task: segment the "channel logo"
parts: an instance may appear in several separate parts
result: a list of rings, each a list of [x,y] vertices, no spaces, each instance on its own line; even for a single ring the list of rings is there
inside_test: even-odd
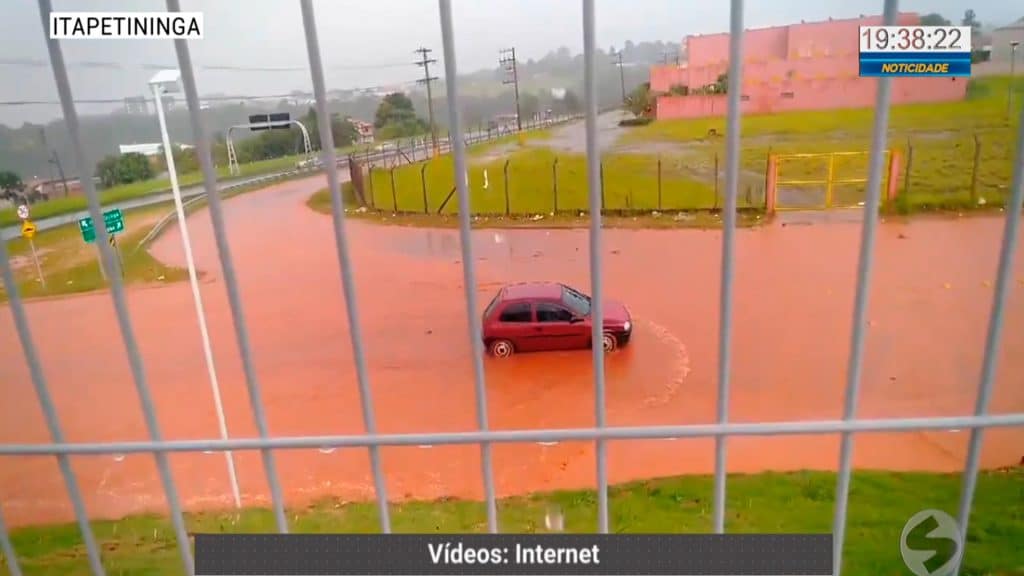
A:
[[[923,510],[912,516],[904,526],[900,540],[900,550],[905,565],[917,576],[948,576],[953,573],[959,562],[963,550],[958,522],[946,513],[938,510]]]

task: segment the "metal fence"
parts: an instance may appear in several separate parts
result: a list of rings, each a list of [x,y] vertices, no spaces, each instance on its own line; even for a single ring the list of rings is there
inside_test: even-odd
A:
[[[120,331],[151,440],[144,442],[67,443],[64,439],[4,244],[0,243],[3,276],[16,329],[53,442],[46,444],[0,444],[0,456],[47,455],[56,457],[78,521],[93,574],[104,574],[79,487],[69,462],[71,455],[151,453],[157,462],[185,573],[194,573],[192,552],[167,454],[173,452],[260,450],[267,477],[277,529],[284,534],[288,529],[274,451],[282,448],[363,447],[369,450],[382,532],[390,532],[388,501],[378,448],[422,444],[479,444],[489,530],[496,533],[498,526],[491,452],[493,442],[595,441],[599,531],[609,532],[606,444],[609,440],[714,437],[716,446],[713,518],[714,532],[724,533],[728,437],[836,433],[842,434],[834,517],[834,575],[841,573],[854,440],[856,432],[966,428],[971,430],[958,513],[962,543],[966,534],[978,473],[983,431],[989,427],[1024,426],[1024,414],[988,415],[1003,328],[1024,192],[1024,122],[1018,137],[1011,197],[1005,226],[974,414],[955,417],[857,419],[856,410],[864,350],[866,315],[873,260],[892,81],[882,78],[878,83],[860,252],[843,418],[839,420],[729,424],[732,313],[739,168],[741,67],[744,29],[742,0],[731,0],[728,107],[720,307],[717,423],[700,425],[606,427],[604,350],[593,347],[596,426],[587,428],[489,431],[481,333],[478,321],[475,274],[471,244],[465,142],[455,137],[453,149],[468,330],[472,348],[478,431],[428,434],[377,434],[361,334],[360,311],[354,285],[327,100],[313,0],[300,0],[321,135],[321,152],[331,191],[336,246],[366,431],[365,435],[330,435],[310,437],[269,437],[228,237],[210,153],[210,137],[201,119],[194,69],[186,40],[174,40],[209,203],[209,208],[252,410],[260,437],[180,441],[162,439],[120,278],[115,273],[117,262],[103,227],[97,227],[97,244],[108,277]],[[595,13],[594,0],[582,0],[586,105],[587,179],[589,191],[591,288],[595,303],[603,301],[600,200],[601,183],[597,134]],[[47,48],[78,166],[87,165],[60,42],[47,38]],[[439,0],[451,132],[462,134],[459,104],[451,0]],[[21,573],[7,530],[0,519],[0,545],[13,575]],[[83,182],[93,220],[101,220],[101,205],[92,182]],[[41,24],[47,34],[51,0],[39,0]],[[895,23],[897,0],[884,0],[884,21]],[[593,310],[595,340],[600,340],[603,313],[599,304]],[[180,11],[179,0],[167,0],[168,11]]]

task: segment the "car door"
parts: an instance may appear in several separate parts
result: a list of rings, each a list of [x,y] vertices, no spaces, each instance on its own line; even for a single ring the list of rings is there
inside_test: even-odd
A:
[[[533,319],[533,310],[529,301],[514,301],[505,304],[499,314],[495,332],[495,337],[507,339],[512,342],[517,351],[529,351],[537,349],[537,333]]]
[[[547,301],[535,303],[535,323],[540,329],[541,336],[537,344],[538,348],[549,350],[562,350],[582,348],[587,346],[589,332],[586,327],[586,323],[581,321],[574,321],[575,315],[566,307],[560,303]]]

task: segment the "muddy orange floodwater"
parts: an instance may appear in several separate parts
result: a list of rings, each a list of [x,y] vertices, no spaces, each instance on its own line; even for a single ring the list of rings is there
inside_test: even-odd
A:
[[[363,432],[363,426],[331,220],[306,208],[304,200],[324,183],[319,177],[279,185],[226,201],[225,214],[270,431],[277,436]],[[959,415],[972,413],[1004,220],[996,216],[953,220],[925,219],[879,226],[858,416],[866,417]],[[860,226],[854,222],[810,223],[738,231],[730,419],[750,422],[841,417]],[[476,428],[474,389],[457,231],[392,227],[351,220],[347,223],[376,419],[381,432],[463,431]],[[636,326],[632,344],[607,358],[607,420],[610,425],[703,423],[715,421],[721,235],[719,231],[604,231],[605,292],[630,306]],[[147,434],[108,293],[29,303],[29,317],[66,435],[70,441],[142,440]],[[217,423],[189,285],[178,284],[129,290],[133,323],[165,439],[217,438]],[[589,426],[595,421],[590,355],[585,351],[523,355],[504,361],[485,360],[490,426],[495,429]],[[472,237],[481,307],[505,281],[560,280],[589,291],[587,230],[476,230]],[[229,429],[233,436],[256,436],[209,216],[205,210],[189,218]],[[382,448],[382,459],[390,498],[483,497],[477,446]],[[498,495],[595,485],[594,445],[590,443],[536,444],[494,446],[494,468]],[[74,463],[91,515],[107,518],[166,507],[152,455],[75,457]],[[366,449],[278,451],[278,467],[289,505],[328,495],[353,500],[374,497]],[[54,457],[5,458],[0,469],[0,501],[9,522],[18,525],[73,518]],[[968,434],[954,429],[931,432],[857,435],[855,465],[864,468],[952,471],[963,466]],[[0,312],[0,442],[45,442],[49,439],[7,307]],[[713,471],[713,440],[653,440],[609,444],[610,481]],[[735,472],[834,468],[838,459],[837,435],[730,439],[728,469]],[[1017,259],[992,411],[1024,411],[1024,262]],[[224,456],[199,453],[170,456],[178,491],[189,509],[231,506]],[[1017,428],[987,432],[982,462],[989,467],[1014,464],[1024,455],[1024,433]],[[267,503],[267,485],[258,452],[235,454],[244,501]],[[176,266],[185,262],[176,228],[153,245],[154,256]]]

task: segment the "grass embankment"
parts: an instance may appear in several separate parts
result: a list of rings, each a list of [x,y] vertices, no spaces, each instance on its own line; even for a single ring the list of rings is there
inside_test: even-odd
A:
[[[913,473],[855,472],[852,484],[844,560],[844,574],[872,576],[907,573],[900,556],[899,540],[904,523],[920,509],[939,509],[955,514],[960,485],[959,475]],[[727,530],[733,533],[826,533],[831,531],[835,475],[824,471],[730,476],[728,485]],[[984,472],[979,476],[962,574],[1024,574],[1024,472],[1020,469]],[[712,479],[705,475],[643,481],[610,488],[610,523],[615,533],[706,533],[712,531]],[[169,520],[156,516],[137,516],[114,521],[93,522],[94,531],[102,547],[105,566],[111,574],[180,574],[178,554]],[[502,533],[544,533],[544,516],[552,505],[563,512],[567,533],[594,533],[597,527],[595,494],[591,491],[563,491],[502,499],[498,505]],[[87,573],[85,553],[76,523],[15,529],[10,534],[26,574],[62,575]],[[478,533],[486,531],[486,510],[481,502],[447,500],[392,504],[392,529],[397,533]],[[287,513],[292,533],[371,533],[379,531],[375,504],[327,500]],[[185,517],[189,533],[255,533],[276,531],[271,510],[247,509],[240,512],[231,511],[190,514]]]
[[[95,244],[86,244],[76,223],[36,233],[34,241],[46,286],[40,282],[33,260],[29,241],[20,237],[10,240],[7,245],[20,295],[24,298],[31,298],[87,292],[103,288],[107,285],[100,268],[98,250]],[[151,256],[147,250],[136,250],[141,240],[162,217],[174,210],[172,201],[124,212],[126,232],[117,236],[118,247],[124,266],[124,280],[126,284],[157,282],[171,282],[187,278],[187,272],[183,269],[166,266]],[[5,288],[0,284],[0,302],[6,302],[8,297]]]
[[[170,190],[170,179],[152,179],[113,187],[100,192],[100,202],[104,206]],[[303,156],[288,156],[239,165],[240,174],[231,176],[226,166],[218,167],[217,172],[218,181],[254,176],[291,169]],[[87,202],[83,194],[66,198],[61,197],[32,205],[32,219],[37,220],[87,209]],[[201,171],[180,174],[178,178],[179,186],[183,188],[201,184],[203,177]],[[0,228],[19,223],[15,208],[0,209]],[[57,195],[62,193],[58,186]]]
[[[1019,109],[1007,116],[1007,93],[1012,87],[1017,102],[1024,96],[1024,78],[998,77],[971,79],[966,101],[892,106],[889,121],[888,147],[902,151],[905,166],[900,171],[900,198],[896,208],[906,211],[960,209],[998,206],[1004,203],[1012,176],[1012,158],[1019,119]],[[874,109],[853,109],[744,116],[741,125],[742,139],[741,166],[755,179],[763,176],[769,151],[776,154],[863,151],[859,156],[837,157],[833,172],[837,180],[866,178]],[[683,157],[703,158],[718,152],[724,159],[725,118],[703,118],[688,120],[664,120],[630,130],[622,139],[622,144],[635,145],[653,142],[682,144],[687,150]],[[780,180],[826,179],[828,172],[828,158],[786,160],[778,174]],[[833,192],[838,201],[863,200],[864,183],[836,184]],[[979,145],[976,180],[974,186],[975,145]],[[905,168],[909,149],[913,151],[909,174]]]
[[[77,224],[73,223],[37,233],[34,240],[46,284],[45,288],[40,281],[32,257],[31,246],[25,238],[17,237],[8,241],[8,250],[21,296],[26,299],[88,292],[105,288],[107,284],[100,269],[98,250],[94,244],[85,244]],[[124,280],[126,284],[167,283],[187,279],[187,270],[166,266],[151,256],[140,243],[160,220],[174,211],[174,203],[169,201],[155,205],[123,211],[127,233],[118,236],[118,245],[124,264]],[[221,193],[223,199],[260,189],[270,184],[250,184]],[[207,202],[204,198],[185,207],[186,214],[204,208]],[[278,181],[307,178],[313,174],[305,173],[278,179]],[[8,299],[5,288],[0,283],[0,303]]]

